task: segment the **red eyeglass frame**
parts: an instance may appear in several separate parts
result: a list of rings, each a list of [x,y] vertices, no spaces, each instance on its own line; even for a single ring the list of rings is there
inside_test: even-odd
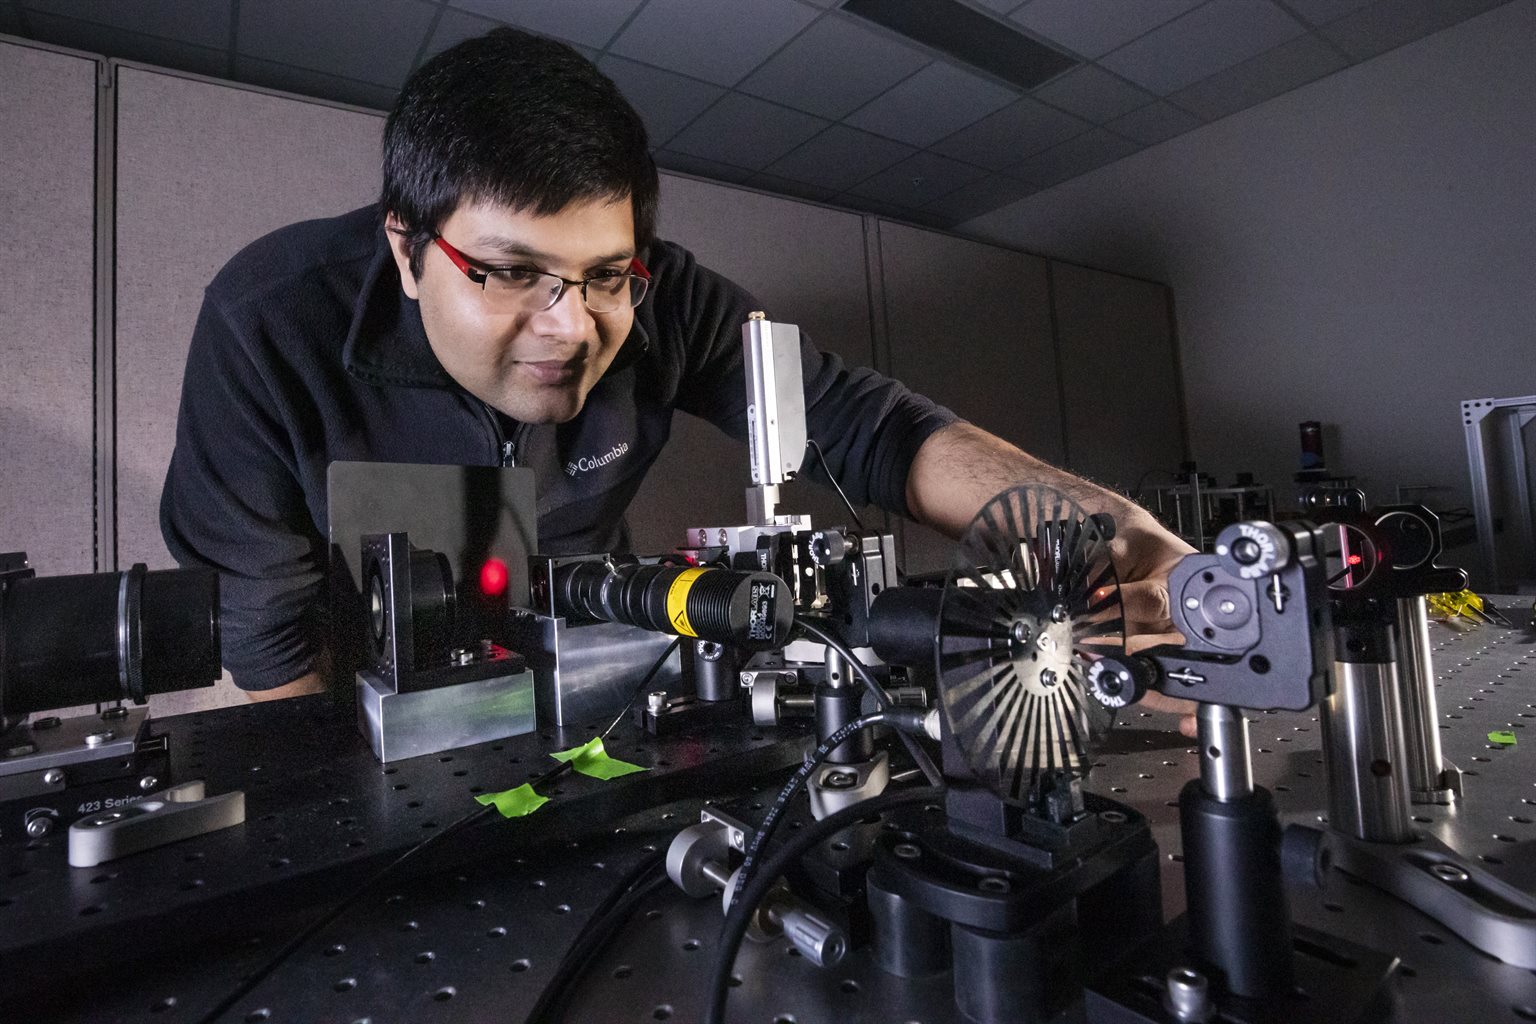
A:
[[[434,237],[434,242],[466,277],[483,288],[490,273],[506,268],[500,268],[481,263],[468,257],[454,247],[440,235]],[[628,272],[648,282],[651,280],[651,274],[638,257],[633,257],[630,262]],[[571,280],[545,271],[540,271],[548,276],[553,277],[562,282],[565,287],[576,286],[583,289],[588,282],[586,279]],[[556,298],[555,303],[563,296],[564,288]],[[583,290],[583,300],[585,303],[585,294]]]

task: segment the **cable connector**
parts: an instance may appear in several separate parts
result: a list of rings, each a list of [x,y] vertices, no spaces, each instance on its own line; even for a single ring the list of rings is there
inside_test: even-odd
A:
[[[936,707],[927,709],[894,708],[880,713],[881,721],[900,731],[913,735],[922,735],[936,741],[941,739],[940,710]]]

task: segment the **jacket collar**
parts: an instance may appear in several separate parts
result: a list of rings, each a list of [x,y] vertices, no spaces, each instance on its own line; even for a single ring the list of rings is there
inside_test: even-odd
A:
[[[356,301],[343,352],[343,365],[349,374],[367,383],[413,387],[460,388],[443,368],[430,347],[423,325],[418,302],[405,294],[381,223],[376,229],[375,250]],[[614,361],[604,374],[605,378],[632,365],[650,346],[650,340],[637,315],[630,333]]]

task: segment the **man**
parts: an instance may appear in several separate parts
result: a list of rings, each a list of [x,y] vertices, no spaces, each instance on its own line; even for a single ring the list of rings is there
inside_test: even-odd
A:
[[[757,305],[741,288],[698,265],[686,250],[654,238],[658,184],[642,121],[609,81],[570,47],[504,28],[440,54],[411,77],[385,127],[383,195],[379,207],[282,229],[239,253],[210,284],[189,353],[177,438],[161,504],[162,533],[177,560],[220,569],[225,665],[254,699],[311,692],[323,686],[326,468],[335,459],[531,466],[538,477],[540,546],[551,552],[617,549],[625,545],[623,512],[667,436],[674,408],[699,415],[741,438],[746,434],[740,325]],[[826,453],[811,475],[834,475],[856,503],[872,502],[957,536],[992,495],[1024,480],[1050,484],[1118,520],[1117,554],[1133,631],[1167,629],[1165,574],[1189,549],[1132,503],[1042,463],[872,371],[850,369],[806,343],[803,350],[809,431]],[[568,476],[559,470],[572,454],[613,450],[622,442],[625,454],[596,471]]]

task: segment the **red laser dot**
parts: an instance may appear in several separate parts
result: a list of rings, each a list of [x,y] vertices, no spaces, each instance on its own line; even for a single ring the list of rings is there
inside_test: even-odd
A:
[[[1359,554],[1349,554],[1346,560],[1348,565],[1355,566],[1361,564],[1364,558]]]
[[[505,592],[509,579],[509,573],[506,564],[498,558],[490,558],[483,565],[480,572],[480,586],[483,593],[488,596],[497,597]]]

